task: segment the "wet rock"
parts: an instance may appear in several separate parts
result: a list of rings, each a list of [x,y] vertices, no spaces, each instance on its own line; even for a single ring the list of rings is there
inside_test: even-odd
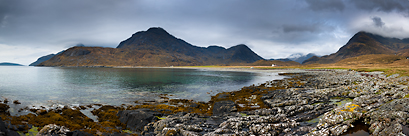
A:
[[[18,136],[20,135],[16,132],[7,128],[6,124],[4,123],[1,117],[0,118],[0,136]]]
[[[404,98],[406,99],[397,99],[383,105],[378,108],[380,109],[371,111],[369,112],[367,121],[369,121],[370,125],[369,129],[372,134],[377,135],[382,135],[390,133],[395,135],[399,135],[403,134],[402,125],[406,125],[409,121],[409,98]]]
[[[320,135],[324,134],[329,133],[333,135],[340,135],[347,131],[350,127],[353,127],[352,123],[353,123],[359,119],[363,116],[363,110],[359,105],[351,103],[346,103],[343,107],[339,107],[335,109],[332,111],[325,113],[324,115],[319,122],[317,126],[315,132],[309,134],[312,135]]]
[[[202,135],[208,132],[213,132],[217,126],[210,123],[208,123],[208,120],[203,117],[197,114],[183,113],[179,113],[174,115],[170,115],[164,119],[151,123],[146,126],[145,127],[143,132],[141,133],[144,135],[166,135],[170,134],[175,135]]]
[[[54,124],[50,124],[45,126],[38,132],[37,136],[52,136],[59,135],[57,136],[63,135],[61,136],[67,135],[68,131],[69,132],[71,131],[67,128],[63,126],[59,126]]]
[[[7,112],[7,111],[10,107],[6,104],[4,104],[0,103],[0,114],[3,113]]]
[[[20,104],[22,103],[17,100],[14,100],[13,103],[16,104]]]
[[[213,115],[216,116],[221,116],[227,114],[231,114],[229,113],[237,111],[237,109],[234,102],[229,100],[227,101],[220,101],[215,103],[213,107]]]
[[[157,115],[158,117],[162,116],[162,114],[158,112],[153,111],[148,109],[139,109],[135,110],[131,110],[119,111],[117,114],[118,117],[119,115],[119,120],[123,123],[127,125],[125,126],[133,131],[143,131],[145,125],[146,125],[151,122],[157,121],[158,119]]]
[[[0,136],[6,136],[7,134],[6,135],[7,130],[6,126],[2,119],[1,118],[0,116]]]
[[[94,136],[92,134],[85,132],[77,130],[74,131],[66,133],[68,134],[66,135],[77,136]]]

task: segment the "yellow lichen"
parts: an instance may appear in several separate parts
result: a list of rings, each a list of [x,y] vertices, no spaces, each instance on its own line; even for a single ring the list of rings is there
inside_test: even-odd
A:
[[[354,104],[349,104],[351,105],[347,105],[345,109],[341,110],[342,111],[352,112],[357,108],[361,106]]]

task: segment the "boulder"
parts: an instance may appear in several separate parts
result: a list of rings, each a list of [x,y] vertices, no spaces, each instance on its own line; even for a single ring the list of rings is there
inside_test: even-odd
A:
[[[162,114],[158,112],[147,109],[138,109],[136,110],[131,110],[119,111],[117,115],[122,123],[126,124],[126,127],[133,131],[143,131],[143,127],[149,123],[152,122],[159,120],[157,116],[162,116]]]
[[[46,136],[63,135],[67,135],[70,131],[69,129],[63,126],[59,126],[55,124],[50,124],[45,126],[38,132],[37,136]]]
[[[229,113],[237,111],[237,109],[234,102],[230,100],[226,100],[228,101],[220,101],[215,103],[213,107],[213,116],[221,116],[227,114],[231,114]]]
[[[3,121],[1,117],[0,118],[0,136],[18,136],[20,135],[16,132],[12,130],[7,129],[6,125]]]

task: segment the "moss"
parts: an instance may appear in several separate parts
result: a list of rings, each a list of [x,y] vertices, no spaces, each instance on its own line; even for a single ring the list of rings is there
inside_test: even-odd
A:
[[[33,127],[26,132],[22,131],[18,131],[18,132],[20,135],[31,136],[36,136],[38,133],[39,132],[38,127]]]
[[[6,104],[4,104],[0,103],[0,114],[3,113],[7,112],[7,111],[10,107]]]
[[[164,117],[154,116],[161,120],[166,119],[166,117]]]
[[[131,133],[129,134],[133,133],[131,130],[122,130],[122,132],[127,133]]]
[[[323,116],[323,115],[319,116],[318,117],[308,121],[306,122],[310,124],[318,123]]]
[[[97,132],[108,133],[112,133],[116,132],[119,133],[122,131],[115,128],[120,127],[125,128],[124,124],[120,123],[119,118],[115,115],[118,111],[117,109],[110,107],[101,107],[98,111],[99,122],[95,122],[91,119],[86,116],[80,111],[76,109],[75,110],[68,108],[64,108],[60,110],[55,110],[45,111],[45,113],[36,115],[37,114],[30,113],[26,115],[21,116],[17,116],[1,115],[4,120],[8,120],[11,124],[16,125],[21,125],[25,127],[21,133],[30,135],[36,132],[44,126],[50,124],[55,124],[60,126],[64,126],[68,128],[73,131],[75,130],[79,130],[93,134],[96,134]],[[35,126],[37,126],[30,129],[28,126],[28,124]]]
[[[244,113],[240,113],[241,116],[243,117],[247,117],[248,115]]]

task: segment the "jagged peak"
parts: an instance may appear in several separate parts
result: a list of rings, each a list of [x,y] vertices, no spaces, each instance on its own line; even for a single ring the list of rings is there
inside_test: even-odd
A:
[[[164,34],[169,34],[166,30],[160,27],[152,27],[150,28],[145,32],[149,33]]]
[[[245,48],[250,49],[247,45],[243,44],[238,44],[238,45],[230,47],[229,49],[241,48]]]
[[[145,33],[150,34],[161,34],[170,35],[166,30],[160,27],[150,27],[148,30],[144,31],[139,31],[133,34],[131,38],[139,34]]]

